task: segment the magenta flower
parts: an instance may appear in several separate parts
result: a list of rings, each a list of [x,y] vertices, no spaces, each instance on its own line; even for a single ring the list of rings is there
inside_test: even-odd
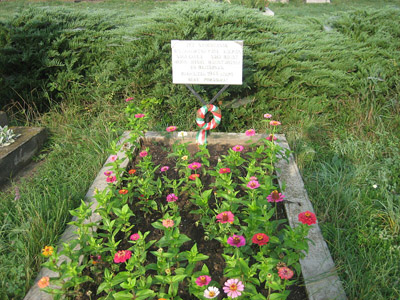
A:
[[[219,171],[220,174],[230,173],[231,171],[231,169],[229,168],[221,168]]]
[[[272,118],[272,115],[268,113],[266,113],[265,115],[264,113],[264,118],[268,119]]]
[[[116,176],[109,176],[106,178],[106,182],[111,183],[115,182],[116,180]]]
[[[162,225],[167,228],[175,226],[174,225],[174,221],[170,219],[166,219],[162,221]]]
[[[167,202],[174,202],[178,200],[178,197],[173,193],[168,195],[167,196],[166,198]]]
[[[234,216],[232,212],[230,211],[226,211],[221,213],[216,216],[217,222],[224,223],[228,223],[233,224],[234,220]]]
[[[246,243],[245,238],[243,236],[239,235],[233,235],[227,239],[227,243],[232,246],[239,247],[244,246]]]
[[[116,253],[114,257],[114,262],[117,263],[122,263],[126,261],[130,258],[132,254],[131,251],[127,250],[121,250]]]
[[[278,121],[276,121],[272,120],[272,122],[271,120],[269,124],[272,126],[277,126],[282,124]]]
[[[244,147],[240,145],[237,145],[233,147],[232,150],[236,152],[240,152],[243,151]]]
[[[256,180],[252,180],[247,184],[247,188],[248,187],[251,189],[255,189],[259,187],[260,185],[258,181]]]
[[[168,132],[172,132],[176,130],[178,128],[175,126],[170,126],[166,128],[167,133]]]
[[[228,297],[235,298],[241,296],[242,293],[240,293],[244,290],[244,286],[242,282],[237,279],[230,279],[226,281],[223,288],[224,292],[226,293]]]
[[[254,136],[256,132],[255,131],[254,129],[250,129],[245,132],[246,136]]]
[[[127,102],[132,101],[134,98],[133,97],[129,97],[124,100]]]
[[[161,167],[161,172],[165,172],[169,170],[169,166],[165,166]]]
[[[111,155],[109,158],[110,161],[113,162],[117,160],[118,158],[118,156],[116,155]]]
[[[200,168],[202,166],[201,163],[195,162],[194,162],[188,165],[188,167],[189,169],[196,170]]]
[[[130,236],[130,240],[135,241],[136,241],[140,239],[140,235],[137,233],[135,233]]]
[[[284,200],[285,196],[277,191],[278,190],[274,190],[271,194],[266,197],[269,203],[270,202],[282,202]]]
[[[105,170],[104,175],[108,177],[109,176],[111,176],[113,172],[111,171],[106,171]]]
[[[135,118],[141,118],[145,117],[145,114],[141,114],[143,113],[139,114],[135,114]]]
[[[202,286],[207,285],[211,282],[211,277],[207,275],[201,275],[203,276],[199,276],[196,280],[197,281],[195,281],[198,286]]]
[[[272,134],[270,134],[266,139],[270,141],[275,141],[278,139]]]
[[[148,152],[146,151],[141,151],[139,154],[140,158],[141,156],[142,158],[147,156],[148,154]]]
[[[285,279],[288,280],[293,277],[294,273],[292,270],[287,267],[280,267],[278,270],[278,274],[281,279]]]

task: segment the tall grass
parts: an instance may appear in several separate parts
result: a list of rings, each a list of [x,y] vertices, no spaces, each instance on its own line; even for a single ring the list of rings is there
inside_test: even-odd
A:
[[[318,215],[321,227],[337,266],[349,299],[399,299],[400,257],[400,118],[399,89],[400,28],[400,7],[398,1],[340,1],[327,5],[306,5],[299,1],[291,1],[290,5],[270,4],[277,16],[268,18],[253,10],[238,6],[202,1],[175,3],[151,13],[152,2],[139,3],[116,1],[100,3],[35,3],[12,18],[1,14],[2,69],[10,73],[1,79],[7,83],[2,99],[9,93],[16,104],[16,92],[31,106],[51,108],[35,122],[50,128],[52,136],[43,166],[31,181],[19,184],[21,199],[15,202],[13,193],[1,193],[0,211],[4,211],[0,218],[0,296],[19,299],[29,286],[40,261],[40,248],[45,244],[55,242],[69,218],[67,211],[79,202],[105,157],[107,145],[123,128],[121,99],[134,94],[137,105],[153,115],[154,129],[163,129],[167,125],[176,125],[182,130],[195,130],[194,115],[200,105],[183,86],[172,85],[170,39],[244,39],[244,85],[230,87],[220,99],[223,121],[217,130],[242,132],[247,128],[265,129],[259,121],[265,112],[273,113],[275,118],[280,119],[304,178],[306,187]],[[18,58],[29,53],[43,73],[26,73],[23,81],[14,83],[12,63],[19,64]],[[195,88],[206,98],[211,98],[219,87],[203,86]],[[23,38],[24,31],[40,37],[38,44]],[[55,25],[48,36],[42,26],[52,19]],[[9,9],[18,7],[7,2],[0,4]],[[12,85],[27,82],[23,88]],[[32,89],[33,81],[40,86]]]

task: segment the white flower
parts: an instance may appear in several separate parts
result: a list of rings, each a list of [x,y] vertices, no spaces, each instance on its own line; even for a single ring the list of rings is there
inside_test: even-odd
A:
[[[372,185],[373,188],[375,189],[379,186],[376,184]]]
[[[178,137],[182,137],[182,138],[186,136],[187,136],[187,132],[183,131],[179,131],[181,132],[178,132]]]
[[[205,297],[209,299],[211,299],[217,297],[219,294],[220,293],[218,288],[216,287],[211,286],[207,288],[204,292],[204,297]]]

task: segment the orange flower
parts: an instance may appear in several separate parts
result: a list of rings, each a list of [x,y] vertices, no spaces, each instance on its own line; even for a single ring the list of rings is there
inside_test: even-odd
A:
[[[200,177],[200,175],[198,174],[191,174],[189,177],[190,180],[195,180],[195,179]]]
[[[42,250],[42,255],[46,257],[48,257],[52,255],[54,250],[55,249],[51,246],[45,246]]]
[[[164,298],[160,298],[157,300],[169,300],[165,298]]]
[[[127,172],[131,175],[133,175],[137,172],[136,171],[135,169],[131,169]]]
[[[43,277],[39,280],[37,284],[38,284],[39,288],[44,288],[48,286],[49,286],[50,282],[50,278],[46,276],[44,277]]]
[[[120,189],[122,190],[119,190],[119,194],[124,195],[128,193],[128,190],[124,189]]]

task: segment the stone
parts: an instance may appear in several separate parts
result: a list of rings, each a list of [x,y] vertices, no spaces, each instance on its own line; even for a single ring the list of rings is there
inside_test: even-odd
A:
[[[330,0],[305,0],[306,3],[330,3]]]
[[[6,113],[2,111],[0,111],[0,126],[3,127],[7,125],[8,125],[8,119]]]
[[[277,3],[275,2],[284,3],[289,3],[289,0],[269,0],[270,3]]]
[[[266,7],[264,12],[263,13],[264,15],[269,16],[274,16],[274,12],[270,9],[267,7]]]

